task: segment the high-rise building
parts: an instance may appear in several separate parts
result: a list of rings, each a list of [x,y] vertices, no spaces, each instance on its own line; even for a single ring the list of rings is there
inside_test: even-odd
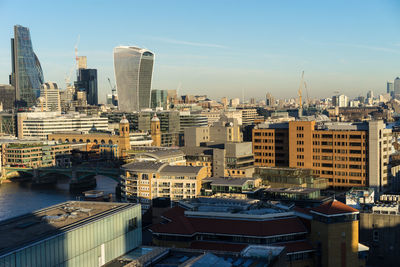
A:
[[[98,92],[97,73],[97,69],[79,69],[78,72],[77,82],[75,84],[77,91],[82,91],[86,92],[87,104],[92,105],[98,105]]]
[[[388,81],[387,84],[387,93],[389,93],[389,94],[394,91],[394,86],[393,82]]]
[[[332,97],[332,104],[336,107],[347,107],[349,104],[349,100],[347,96],[343,95],[336,95]]]
[[[3,110],[7,110],[12,109],[14,108],[15,100],[15,89],[13,85],[0,84],[0,102],[2,106]]]
[[[394,93],[396,94],[400,94],[400,79],[398,76],[394,81]]]
[[[271,94],[269,93],[267,93],[266,96],[266,106],[269,107],[273,107],[275,104],[275,100]]]
[[[160,108],[167,109],[167,100],[168,94],[167,90],[152,90],[151,93],[151,108]]]
[[[60,92],[56,83],[52,82],[48,82],[48,83],[43,84],[41,90],[40,89],[40,94],[42,105],[43,111],[61,111],[60,94]]]
[[[328,179],[329,186],[336,188],[363,187],[367,186],[373,188],[378,192],[385,191],[392,186],[388,174],[388,168],[392,134],[391,129],[387,129],[384,122],[379,120],[359,123],[341,123],[306,121],[291,121],[287,123],[265,124],[259,124],[253,130],[253,148],[256,166],[273,167],[289,167],[313,170],[314,175]]]
[[[85,56],[78,56],[77,60],[78,68],[79,69],[86,69],[87,67],[87,57]]]
[[[10,83],[16,88],[16,96],[17,106],[27,106],[29,107],[35,105],[37,96],[39,97],[41,85],[42,85],[44,81],[42,69],[38,58],[33,51],[29,28],[18,25],[14,25],[14,38],[11,39],[12,61],[12,73],[10,76]]]
[[[154,59],[154,55],[151,51],[137,47],[119,46],[114,49],[114,68],[118,94],[119,99],[118,106],[119,110],[126,112],[135,111],[140,111],[141,109],[150,108],[151,85]]]

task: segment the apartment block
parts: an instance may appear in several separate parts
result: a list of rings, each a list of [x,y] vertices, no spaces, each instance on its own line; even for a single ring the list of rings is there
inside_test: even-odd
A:
[[[143,210],[149,209],[153,198],[164,197],[169,198],[174,201],[189,198],[194,198],[200,194],[202,180],[207,177],[207,171],[205,167],[184,166],[170,165],[168,163],[154,162],[133,162],[122,166],[123,175],[121,177],[122,196],[123,200],[131,202],[141,203]]]
[[[291,121],[287,123],[273,124],[260,124],[253,129],[253,149],[256,166],[273,167],[285,167],[311,169],[314,175],[328,179],[329,186],[335,188],[341,188],[365,186],[369,186],[379,191],[385,190],[391,186],[388,176],[387,166],[389,161],[391,142],[391,132],[382,121],[374,121],[359,123],[342,123],[307,121]]]

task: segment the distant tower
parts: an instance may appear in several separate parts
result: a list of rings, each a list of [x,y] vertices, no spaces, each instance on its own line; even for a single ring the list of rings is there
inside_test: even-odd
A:
[[[394,93],[396,94],[400,94],[400,79],[398,76],[394,81],[393,85],[394,84],[393,88],[394,86]]]
[[[151,135],[153,142],[153,146],[161,147],[161,136],[160,121],[156,114],[155,113],[153,117],[151,120]]]
[[[388,81],[387,84],[387,93],[391,94],[394,90],[394,86],[393,82]]]
[[[130,144],[129,125],[129,121],[127,120],[125,115],[124,115],[119,124],[119,136],[120,134],[119,144],[118,144],[121,151],[128,150],[131,148]]]

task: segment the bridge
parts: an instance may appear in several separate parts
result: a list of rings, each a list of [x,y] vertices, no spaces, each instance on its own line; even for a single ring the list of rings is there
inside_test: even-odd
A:
[[[37,183],[41,183],[42,179],[47,176],[52,175],[61,175],[69,178],[72,182],[76,182],[99,175],[105,176],[119,182],[120,170],[119,168],[108,168],[86,167],[73,167],[69,168],[53,167],[26,168],[21,167],[3,167],[3,177],[8,177],[12,172],[25,173],[30,175],[33,177],[33,181]]]

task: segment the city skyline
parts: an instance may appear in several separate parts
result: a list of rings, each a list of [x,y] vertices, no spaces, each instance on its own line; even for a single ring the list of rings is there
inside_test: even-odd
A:
[[[61,3],[56,7],[49,2],[39,6],[32,5],[24,0],[19,2],[1,1],[0,6],[2,28],[0,30],[0,83],[8,83],[8,76],[11,72],[11,54],[10,39],[13,35],[13,26],[19,24],[30,28],[34,50],[41,62],[46,82],[57,82],[60,88],[65,88],[64,78],[75,63],[74,46],[79,34],[80,40],[78,47],[79,55],[87,56],[88,68],[98,68],[99,102],[105,102],[105,94],[112,92],[107,81],[108,76],[115,85],[112,50],[119,45],[136,45],[153,51],[157,56],[153,77],[153,89],[177,89],[181,83],[179,94],[206,94],[213,98],[219,99],[224,96],[241,98],[244,90],[246,100],[251,98],[264,99],[267,92],[278,98],[296,97],[300,81],[301,71],[305,70],[305,80],[309,88],[310,97],[329,97],[336,91],[351,96],[365,95],[371,89],[376,94],[385,93],[387,80],[392,81],[400,74],[397,70],[400,57],[400,39],[398,34],[400,4],[393,1],[374,3],[337,1],[329,4],[310,1],[303,3],[293,2],[289,5],[260,2],[253,6],[244,2],[232,4],[223,0],[212,5],[181,2],[178,6],[158,1],[148,3],[133,2],[120,5],[104,2],[94,6],[89,3],[80,3],[79,8],[93,11],[84,15],[86,20],[92,23],[83,24],[79,19],[82,15],[73,2]],[[146,10],[150,4],[152,9],[151,16],[146,12],[136,12],[135,16],[129,15],[132,10]],[[46,13],[46,16],[38,17],[37,13]]]

